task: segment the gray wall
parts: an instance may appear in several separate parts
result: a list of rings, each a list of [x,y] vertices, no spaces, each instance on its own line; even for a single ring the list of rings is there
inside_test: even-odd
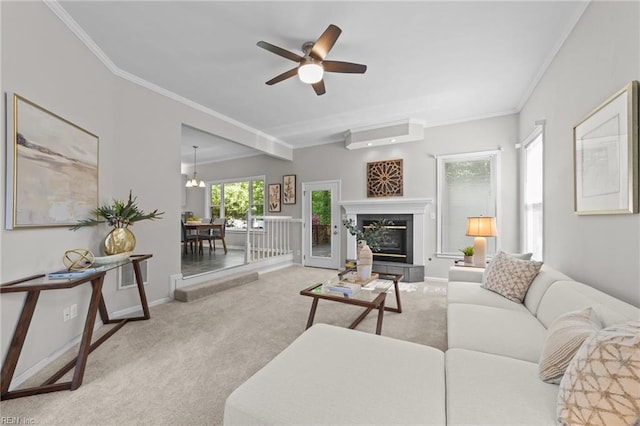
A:
[[[146,210],[158,209],[165,212],[164,220],[139,222],[132,229],[137,239],[136,253],[153,253],[149,269],[148,301],[158,303],[168,300],[171,275],[180,274],[180,231],[178,225],[182,208],[180,157],[181,129],[184,123],[249,145],[262,144],[261,139],[246,129],[229,124],[211,114],[195,109],[116,76],[109,71],[43,2],[5,2],[0,4],[1,43],[0,86],[2,93],[15,92],[99,136],[99,201],[105,204],[113,199],[126,197],[131,188],[137,197],[140,207]],[[100,243],[108,231],[107,227],[101,226],[72,232],[65,228],[0,230],[0,281],[5,282],[34,274],[61,268],[64,251],[74,248],[87,248],[100,255]],[[17,371],[18,375],[62,348],[80,334],[87,306],[89,285],[66,291],[45,292],[41,296]],[[2,315],[1,333],[2,355],[3,360],[24,299],[21,294],[3,294],[0,300]],[[107,273],[104,292],[109,312],[124,310],[138,304],[135,290],[117,290],[116,273]],[[63,323],[63,308],[78,303],[79,317]],[[5,174],[5,149],[0,151],[0,173]],[[286,150],[268,147],[279,154],[287,156]],[[5,116],[5,104],[1,102],[0,115]]]
[[[520,113],[520,138],[524,139],[533,128],[535,120],[545,119],[545,210],[545,261],[577,280],[585,282],[640,307],[640,215],[575,216],[573,212],[573,168],[572,127],[591,111],[630,81],[640,79],[640,2],[591,2],[587,9]]]
[[[517,191],[517,153],[515,146],[518,140],[518,118],[516,114],[446,126],[425,129],[424,141],[349,151],[345,148],[343,142],[295,150],[293,162],[262,156],[197,166],[200,178],[210,180],[266,174],[268,183],[281,183],[284,174],[297,174],[298,200],[295,205],[283,205],[282,215],[301,217],[301,182],[332,180],[341,180],[342,200],[366,200],[366,162],[403,158],[404,171],[404,198],[432,198],[435,202],[429,207],[428,212],[436,212],[436,155],[492,150],[502,147],[502,227],[500,231],[502,248],[508,251],[517,251],[519,246],[518,236]],[[439,259],[435,257],[436,247],[436,220],[430,220],[425,236],[427,242],[425,254],[426,275],[434,277],[447,277],[448,268],[454,263],[451,259]],[[188,193],[189,205],[196,211],[202,210],[204,193]],[[346,232],[342,229],[343,248],[342,253],[345,258]],[[474,243],[469,236],[469,244]],[[299,245],[299,234],[296,241]]]
[[[503,249],[518,250],[517,161],[513,145],[529,133],[535,119],[547,119],[546,172],[546,261],[553,266],[639,306],[640,215],[579,217],[572,215],[571,126],[626,82],[640,77],[640,37],[637,23],[640,17],[639,3],[592,2],[520,114],[425,130],[425,141],[371,150],[347,151],[340,144],[296,150],[293,162],[262,156],[216,165],[217,171],[201,176],[206,179],[266,174],[268,183],[280,182],[284,174],[298,174],[298,182],[341,178],[344,199],[364,199],[365,162],[397,158],[405,158],[405,197],[435,197],[435,160],[430,155],[503,148]],[[125,196],[132,188],[142,208],[165,210],[165,220],[137,223],[133,229],[139,242],[136,251],[153,253],[147,292],[150,302],[161,302],[169,296],[169,276],[180,273],[180,232],[177,225],[182,207],[180,156],[181,125],[185,124],[250,146],[260,141],[255,134],[222,121],[214,115],[197,110],[114,76],[42,2],[0,2],[1,45],[0,86],[2,93],[13,91],[100,136],[99,194],[101,202]],[[71,232],[64,228],[0,231],[0,281],[5,282],[39,272],[59,269],[65,249],[84,247],[96,251],[108,229],[101,227]],[[18,374],[57,351],[80,333],[89,287],[72,290],[51,292],[42,295],[18,370]],[[2,312],[1,339],[3,360],[22,304],[23,295],[1,295],[0,306]],[[125,309],[138,303],[130,291],[117,291],[115,275],[109,274],[104,292],[110,312]],[[427,275],[445,276],[450,260],[427,261]],[[77,302],[80,314],[76,320],[62,323],[62,308]],[[429,257],[435,250],[435,222],[427,231]],[[300,202],[292,206],[283,206],[282,214],[300,217]],[[5,151],[0,149],[0,173],[5,174]],[[5,116],[5,104],[0,102],[0,116]]]

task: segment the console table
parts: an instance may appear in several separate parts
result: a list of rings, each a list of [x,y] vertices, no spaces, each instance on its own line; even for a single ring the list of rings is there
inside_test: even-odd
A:
[[[84,372],[89,354],[130,321],[148,320],[150,316],[140,268],[140,262],[152,257],[151,253],[150,254],[133,255],[128,259],[120,262],[104,265],[97,272],[74,279],[50,279],[44,274],[34,275],[0,285],[0,293],[27,292],[26,298],[14,332],[6,358],[2,366],[0,381],[0,400],[4,400],[63,390],[76,390],[82,383]],[[9,391],[10,386],[41,291],[57,290],[73,288],[88,283],[92,285],[91,297],[77,356],[58,371],[41,385],[24,389]],[[142,315],[115,319],[110,318],[106,306],[102,292],[103,281],[107,271],[119,268],[130,263],[133,267],[135,278],[142,307]],[[97,313],[104,324],[116,324],[113,328],[93,343],[91,342]],[[69,371],[75,367],[72,380],[68,382],[56,383]]]

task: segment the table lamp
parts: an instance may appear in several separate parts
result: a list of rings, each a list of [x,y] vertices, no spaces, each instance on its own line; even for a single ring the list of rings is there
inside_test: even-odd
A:
[[[481,216],[477,217],[467,217],[467,228],[466,235],[475,237],[474,242],[474,266],[485,267],[486,265],[486,241],[485,237],[493,237],[497,235],[496,228],[496,222],[495,217],[486,217]]]

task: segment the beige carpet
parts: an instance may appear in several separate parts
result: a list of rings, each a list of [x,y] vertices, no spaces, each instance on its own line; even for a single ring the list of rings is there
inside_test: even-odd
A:
[[[151,320],[129,323],[89,356],[82,387],[75,391],[65,391],[0,402],[1,418],[18,418],[21,424],[100,425],[144,424],[153,425],[221,425],[225,400],[234,389],[264,365],[304,331],[312,298],[299,296],[300,289],[335,275],[335,271],[295,266],[263,275],[258,281],[218,293],[208,298],[189,303],[173,302],[151,308]],[[446,349],[446,314],[445,285],[436,283],[402,284],[401,295],[404,313],[385,312],[382,334],[388,336]],[[315,321],[347,327],[357,316],[362,308],[320,300]],[[361,331],[374,333],[376,316],[373,312],[357,328]],[[41,381],[55,371],[57,364],[40,373]],[[393,305],[393,297],[388,297],[388,304]]]

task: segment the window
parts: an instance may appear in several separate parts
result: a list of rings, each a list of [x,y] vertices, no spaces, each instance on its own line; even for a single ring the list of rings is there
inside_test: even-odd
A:
[[[522,193],[523,231],[523,251],[533,253],[532,258],[539,260],[543,260],[543,139],[542,128],[538,128],[523,145],[522,154],[522,180],[523,184]]]
[[[471,237],[466,236],[467,216],[491,216],[496,217],[499,232],[500,181],[499,177],[500,163],[500,151],[485,151],[472,153],[437,156],[437,165],[438,187],[437,191],[438,231],[437,249],[438,255],[449,256],[462,256],[460,249],[474,244]],[[497,238],[489,237],[487,241],[487,256],[496,253]]]
[[[208,183],[208,197],[207,202],[212,218],[223,217],[227,219],[227,229],[246,229],[246,218],[247,212],[250,208],[252,216],[264,216],[264,176],[258,177],[244,178],[239,180],[212,182]],[[254,220],[253,227],[259,227],[258,222]]]

